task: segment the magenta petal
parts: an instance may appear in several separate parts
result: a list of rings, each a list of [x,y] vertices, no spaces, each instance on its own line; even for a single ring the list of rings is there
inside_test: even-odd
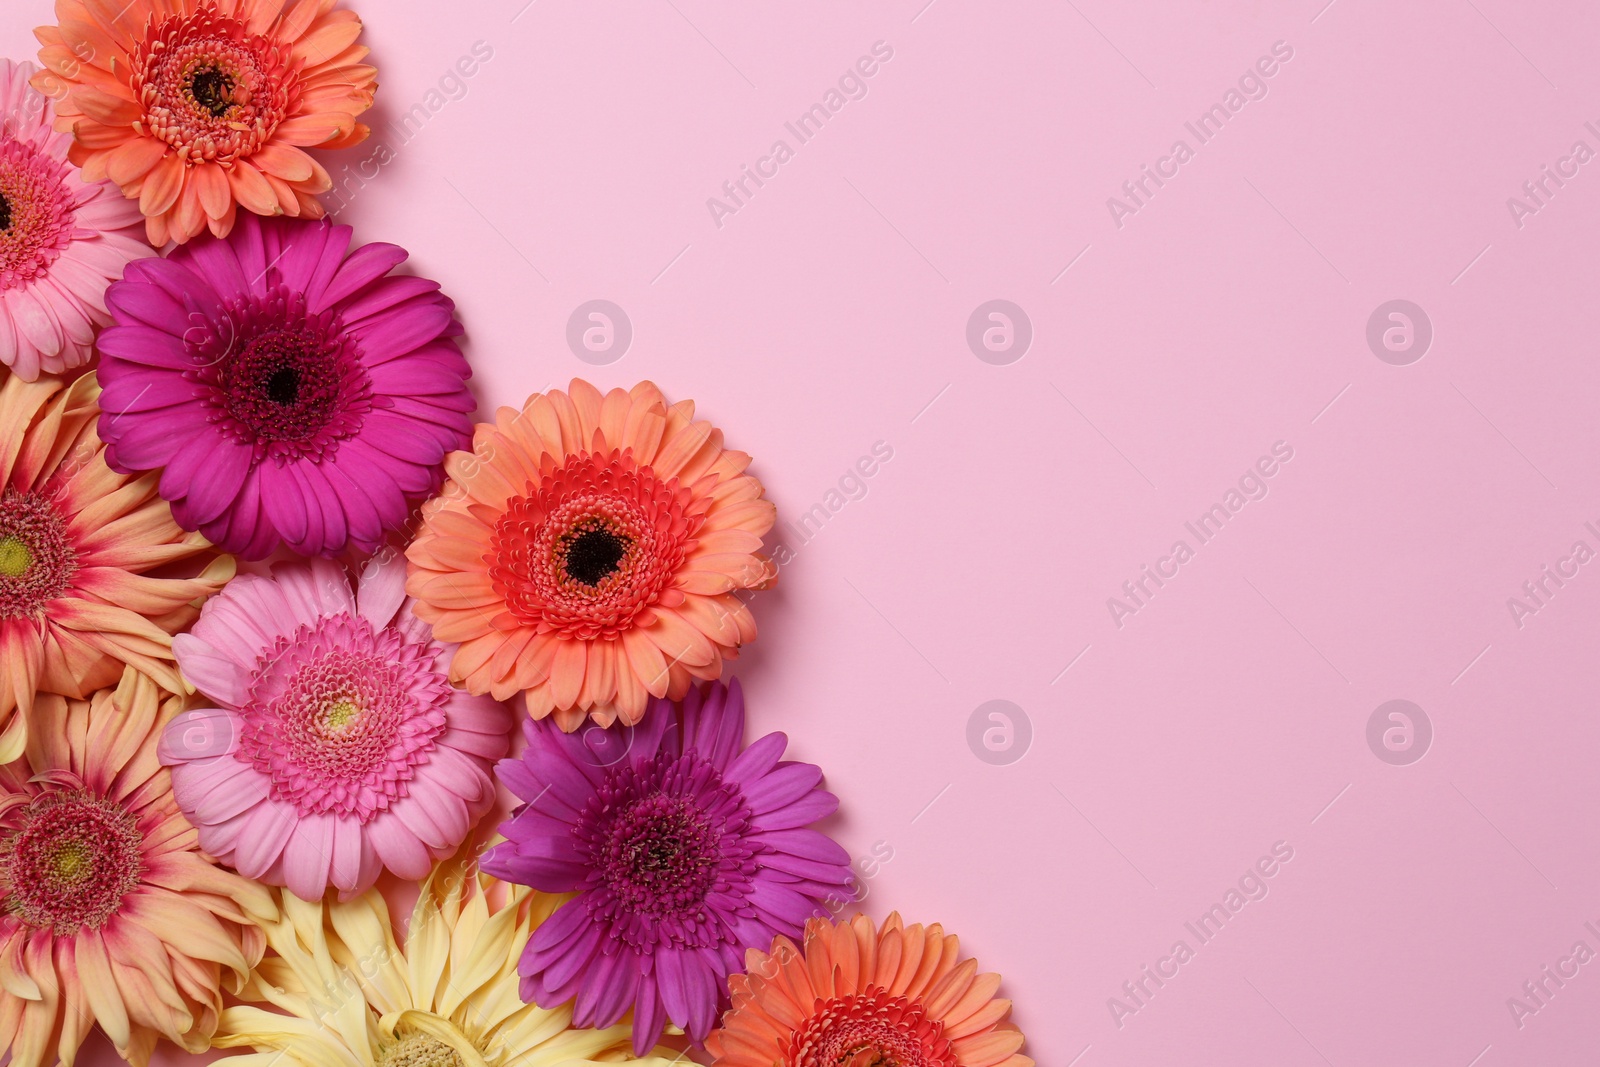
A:
[[[339,268],[326,290],[316,295],[312,303],[313,310],[319,311],[340,303],[383,276],[408,258],[408,253],[400,247],[391,244],[373,243],[356,250]]]
[[[202,437],[176,457],[163,475],[163,493],[174,492],[175,486],[167,486],[169,478],[179,485],[187,483],[188,520],[195,526],[206,524],[220,516],[239,496],[253,463],[253,450],[250,446],[213,436],[209,442]]]

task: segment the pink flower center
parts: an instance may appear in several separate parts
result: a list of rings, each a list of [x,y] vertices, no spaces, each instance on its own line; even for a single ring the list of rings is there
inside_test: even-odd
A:
[[[143,841],[135,816],[121,807],[81,789],[44,791],[25,807],[13,809],[6,818],[16,826],[0,840],[0,887],[4,892],[4,909],[32,928],[52,930],[56,935],[69,935],[84,927],[99,928],[117,911],[124,897],[139,885],[142,872],[141,848]]]
[[[232,437],[255,446],[257,459],[272,458],[280,463],[306,456],[319,461],[336,450],[340,441],[357,433],[374,403],[372,385],[353,340],[344,333],[332,310],[314,315],[307,312],[305,296],[279,285],[263,297],[237,298],[215,320],[198,314],[184,339],[194,365],[185,376],[211,386],[211,418]]]
[[[263,653],[243,716],[239,757],[270,777],[273,797],[293,804],[303,816],[332,812],[370,820],[406,795],[416,767],[426,762],[447,722],[444,707],[452,693],[446,677],[435,668],[439,645],[408,642],[394,629],[375,630],[366,620],[343,612],[307,624]]]
[[[65,180],[72,172],[66,163],[52,158],[33,145],[5,137],[0,140],[0,291],[27,286],[46,273],[76,232],[71,191]]]
[[[548,459],[540,480],[509,502],[491,537],[491,582],[520,621],[576,639],[617,638],[669,588],[703,520],[703,506],[675,481],[662,482],[649,467],[636,464],[628,453],[614,451],[607,455],[580,452],[558,467]]]
[[[741,792],[698,755],[671,756],[659,754],[645,762],[612,770],[572,830],[591,870],[591,886],[585,897],[592,917],[610,925],[614,936],[633,946],[649,946],[662,938],[703,947],[732,939],[717,924],[720,910],[706,907],[707,896],[715,890],[734,899],[745,895],[754,851],[740,839],[752,816]]]
[[[65,524],[48,495],[6,489],[0,496],[0,619],[40,617],[50,602],[66,592],[78,567],[78,560]]]
[[[173,147],[187,162],[226,161],[249,156],[267,141],[294,105],[289,55],[264,36],[249,33],[244,22],[220,14],[214,4],[204,1],[194,13],[169,17],[151,26],[146,40],[134,48],[132,88],[145,108],[145,125],[149,133]]]
[[[922,1006],[888,994],[880,988],[865,993],[818,1003],[804,1028],[796,1030],[784,1061],[786,1067],[956,1067],[958,1060],[943,1033],[943,1022],[928,1018]]]

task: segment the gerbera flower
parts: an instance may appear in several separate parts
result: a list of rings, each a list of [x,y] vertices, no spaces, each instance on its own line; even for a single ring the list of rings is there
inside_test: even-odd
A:
[[[625,1024],[598,1030],[573,1028],[571,1004],[545,1009],[523,1003],[517,996],[516,960],[531,931],[547,920],[558,900],[484,879],[459,861],[439,867],[423,885],[402,943],[397,940],[384,897],[374,890],[348,903],[310,903],[283,896],[283,920],[266,928],[274,954],[262,962],[243,997],[256,1003],[227,1008],[213,1043],[220,1048],[253,1048],[258,1055],[239,1060],[241,1067],[278,1063],[285,1053],[297,1063],[378,1067],[555,1067],[633,1063],[667,1067],[672,1053],[663,1049],[640,1061],[626,1054],[631,1031]]]
[[[38,1067],[58,1061],[69,1067],[90,1026],[98,1022],[124,1059],[143,1067],[158,1037],[174,1041],[190,1052],[205,1051],[221,1010],[221,989],[237,993],[265,948],[257,923],[276,916],[269,892],[213,865],[199,850],[195,833],[173,802],[168,774],[155,761],[158,724],[182,704],[130,669],[117,689],[100,691],[87,701],[45,695],[38,710],[48,728],[33,731],[23,760],[0,769],[0,1046],[9,1051],[11,1067]]]
[[[651,382],[603,395],[589,383],[574,379],[568,393],[534,394],[519,413],[505,407],[474,432],[473,451],[448,457],[449,489],[424,507],[422,529],[408,551],[412,566],[408,588],[441,639],[462,644],[451,668],[452,681],[505,700],[520,691],[533,718],[554,714],[563,729],[574,730],[588,715],[601,725],[638,722],[650,696],[681,699],[695,679],[714,680],[757,628],[738,591],[769,587],[777,570],[759,549],[776,515],[758,480],[744,473],[750,458],[724,449],[721,431],[695,419],[692,401],[669,405]]]
[[[20,756],[28,731],[28,714],[38,690],[81,698],[115,681],[130,663],[173,692],[183,689],[170,650],[170,635],[195,619],[199,601],[216,592],[234,573],[233,559],[218,556],[202,537],[181,531],[156,491],[155,476],[131,478],[108,469],[95,430],[99,389],[92,374],[67,384],[52,377],[31,383],[0,371],[0,635],[0,764]]]
[[[53,131],[54,112],[49,100],[27,84],[37,67],[0,58],[0,362],[29,382],[43,373],[62,374],[89,361],[95,328],[109,323],[103,296],[109,281],[120,277],[128,261],[154,254],[138,228],[143,218],[111,183],[85,183],[66,158],[70,137]]]
[[[351,545],[370,553],[388,530],[403,527],[412,504],[439,487],[444,454],[468,444],[474,402],[464,382],[471,373],[454,339],[462,331],[436,282],[389,274],[408,254],[392,244],[370,244],[349,255],[350,227],[249,216],[226,241],[207,237],[162,258],[136,263],[106,297],[117,324],[100,336],[103,424],[111,466],[124,471],[164,469],[159,483],[179,524],[248,559],[261,559],[283,545],[302,555],[335,555]]]
[[[174,639],[178,664],[187,678],[219,708],[193,711],[167,729],[159,755],[172,769],[175,793],[207,851],[245,875],[317,900],[333,884],[346,898],[372,886],[384,867],[411,881],[425,877],[435,860],[452,854],[495,800],[488,767],[507,752],[511,717],[504,705],[450,687],[445,672],[449,654],[404,602],[404,561],[393,551],[368,563],[354,591],[343,567],[326,560],[278,565],[270,578],[242,574],[206,605],[192,631]]]
[[[37,28],[43,71],[33,83],[57,101],[57,129],[74,135],[70,158],[92,183],[111,178],[145,215],[151,244],[183,243],[208,228],[221,237],[233,227],[239,205],[256,214],[322,217],[324,210],[314,195],[332,188],[329,174],[303,148],[345,148],[364,141],[370,130],[354,120],[371,106],[376,86],[376,69],[362,63],[369,49],[355,45],[362,23],[352,11],[334,10],[335,0],[55,0],[58,25]]]
[[[731,978],[733,1008],[705,1044],[717,1067],[821,1067],[882,1064],[898,1067],[1033,1067],[1033,1060],[1019,1053],[1025,1038],[1008,1019],[1012,1003],[996,998],[1001,976],[978,973],[975,959],[960,959],[958,940],[937,925],[904,927],[898,914],[891,914],[880,930],[865,915],[837,925],[818,918],[807,923],[803,949],[784,936],[773,940],[770,953],[751,949],[745,973]]]
[[[745,949],[769,944],[774,933],[797,933],[825,899],[845,897],[851,878],[848,854],[809,824],[837,810],[837,798],[818,787],[823,773],[808,763],[780,762],[787,738],[771,733],[744,749],[744,701],[737,683],[690,690],[680,708],[658,700],[640,726],[566,734],[547,721],[525,723],[528,746],[520,758],[501,761],[498,777],[525,804],[500,828],[509,840],[487,852],[482,867],[492,875],[548,892],[575,893],[530,940],[520,962],[523,998],[548,1007],[576,998],[575,1025],[609,1027],[633,1009],[634,1049],[641,1052],[656,1041],[668,1020],[703,1042],[726,1000],[725,979],[740,969]]]

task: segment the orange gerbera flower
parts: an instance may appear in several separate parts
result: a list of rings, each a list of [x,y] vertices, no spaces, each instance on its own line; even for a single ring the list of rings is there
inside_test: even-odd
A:
[[[267,889],[218,867],[199,851],[197,833],[182,816],[156,752],[161,726],[182,704],[130,669],[116,690],[103,690],[86,702],[48,695],[39,702],[44,727],[30,737],[23,760],[0,769],[0,1046],[10,1052],[12,1067],[70,1066],[90,1027],[97,1022],[125,1060],[144,1066],[158,1038],[170,1039],[194,1054],[206,1050],[222,1011],[221,988],[239,993],[265,949],[265,936],[256,924],[275,920],[278,911]]]
[[[157,490],[158,474],[129,477],[108,469],[96,430],[98,386],[92,374],[68,384],[52,377],[29,383],[13,375],[0,375],[0,764],[20,756],[28,735],[28,714],[38,690],[80,698],[120,678],[125,665],[133,665],[174,693],[184,686],[173,662],[170,636],[197,618],[199,602],[219,590],[235,571],[232,557],[218,556],[205,539],[179,529]]]
[[[1012,1003],[995,997],[1001,980],[998,974],[979,974],[975,959],[960,960],[958,938],[944,934],[941,925],[903,927],[899,914],[891,914],[879,931],[865,915],[837,925],[819,918],[808,921],[802,950],[784,936],[774,939],[771,954],[748,950],[746,973],[729,979],[733,1006],[705,1043],[717,1067],[823,1067],[887,1064],[903,1067],[1033,1067],[1034,1060],[1019,1053],[1024,1037],[1008,1019]]]
[[[113,179],[128,198],[138,198],[152,244],[186,241],[208,228],[219,237],[230,233],[238,205],[258,214],[321,217],[325,211],[314,195],[332,188],[328,172],[302,148],[345,148],[365,140],[370,129],[354,120],[371,106],[376,86],[376,69],[362,63],[369,49],[355,45],[362,23],[353,12],[335,9],[333,0],[55,0],[58,25],[37,28],[43,70],[32,84],[57,101],[57,129],[75,135],[70,157],[89,182]]]
[[[777,570],[759,549],[776,516],[742,453],[724,449],[721,431],[695,419],[692,401],[669,406],[656,386],[648,382],[604,395],[586,381],[573,380],[569,392],[532,395],[521,412],[502,407],[493,423],[476,426],[473,452],[455,452],[445,460],[450,480],[443,495],[424,505],[422,529],[409,550],[408,592],[440,641],[461,643],[451,665],[451,679],[474,693],[505,699],[520,691],[535,719],[553,714],[562,729],[573,731],[589,716],[602,725],[639,722],[651,696],[681,699],[695,679],[713,680],[757,630],[739,591],[769,587]]]

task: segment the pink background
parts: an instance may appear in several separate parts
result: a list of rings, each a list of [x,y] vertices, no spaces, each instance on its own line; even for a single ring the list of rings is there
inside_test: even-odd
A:
[[[1041,1065],[1592,1063],[1600,1038],[1600,961],[1587,965],[1519,1028],[1505,1002],[1582,940],[1600,952],[1600,865],[1596,632],[1600,563],[1587,566],[1519,629],[1506,602],[1600,523],[1595,225],[1600,222],[1600,162],[1587,165],[1519,228],[1505,202],[1600,126],[1599,11],[1573,0],[1293,0],[803,3],[368,0],[363,11],[382,80],[374,142],[331,161],[342,178],[386,142],[394,155],[339,213],[362,241],[395,240],[459,302],[486,409],[582,374],[607,387],[649,377],[720,424],[794,523],[882,440],[894,454],[803,546],[756,605],[762,636],[739,665],[760,730],[786,729],[798,756],[822,764],[845,809],[833,829],[855,855],[894,854],[868,883],[870,912],[944,921],[1004,984]],[[1278,440],[1294,458],[1120,630],[1105,601],[1159,557]],[[1119,230],[1105,201],[1160,156],[1278,40],[1294,49],[1265,87]],[[972,309],[995,297],[1021,305],[1035,330],[1030,350],[1010,366],[981,362],[964,339]],[[1367,347],[1368,315],[1396,297],[1424,307],[1436,336],[1420,362],[1390,366]],[[1394,697],[1421,705],[1435,732],[1425,759],[1394,767],[1368,749],[1367,718]],[[590,367],[565,342],[568,316],[596,297],[624,307],[635,337],[619,362]],[[1023,708],[1034,735],[1020,762],[987,764],[968,747],[968,717],[994,698]],[[1294,855],[1209,945],[1185,930],[1280,840]],[[807,145],[784,130],[880,40],[894,55]],[[705,202],[781,137],[795,155],[719,228]],[[1196,954],[1119,1028],[1107,1001],[1182,938]],[[11,0],[0,15],[5,52],[30,56],[45,0]],[[494,54],[458,83],[449,72],[480,41]],[[409,141],[390,126],[417,103],[428,119]]]

